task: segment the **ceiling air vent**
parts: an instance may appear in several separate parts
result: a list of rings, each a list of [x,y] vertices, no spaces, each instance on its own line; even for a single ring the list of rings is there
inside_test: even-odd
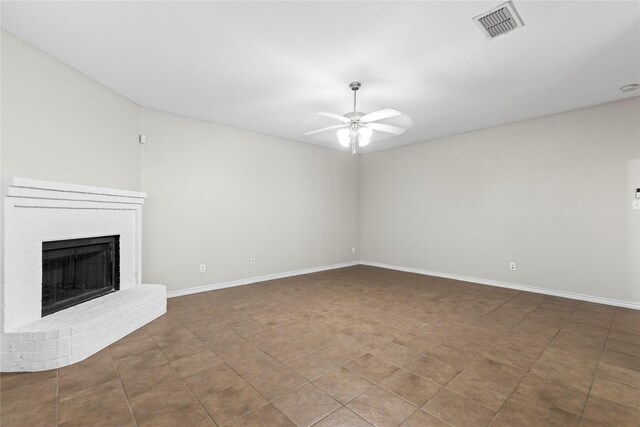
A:
[[[507,2],[496,7],[487,12],[473,18],[473,21],[476,23],[487,38],[491,39],[520,27],[524,25],[520,17],[511,2]]]

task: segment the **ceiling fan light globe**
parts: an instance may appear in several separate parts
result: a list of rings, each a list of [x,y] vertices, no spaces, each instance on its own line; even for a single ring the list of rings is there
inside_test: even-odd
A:
[[[350,130],[348,129],[339,129],[337,133],[338,140],[340,144],[344,147],[348,147],[350,145],[351,139]]]
[[[359,143],[359,147],[364,147],[368,145],[372,139],[360,136],[358,139]]]
[[[364,138],[368,140],[372,139],[371,138],[373,133],[372,129],[371,129],[367,127],[360,127],[358,131],[359,135],[361,139]]]

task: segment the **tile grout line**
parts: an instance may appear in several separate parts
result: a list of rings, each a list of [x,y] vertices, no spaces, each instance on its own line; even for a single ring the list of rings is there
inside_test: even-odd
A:
[[[585,410],[591,396],[593,385],[596,379],[598,369],[600,365],[603,356],[606,349],[606,345],[610,335],[612,326],[618,309],[616,309],[609,324],[609,327],[600,356],[596,365],[591,383],[589,388],[589,392],[587,394],[587,398],[583,407],[582,412],[580,418],[580,422],[582,422],[584,415]],[[607,400],[609,399],[604,399]]]
[[[505,400],[496,413],[489,424],[493,423],[504,407],[510,400],[512,396],[517,390],[520,385],[524,379],[531,371],[531,369],[539,360],[553,340],[557,337],[561,330],[560,328],[549,342],[545,348],[539,355],[536,360],[527,370],[527,371],[521,378],[516,386]],[[522,353],[516,352],[522,354]]]
[[[177,321],[179,322],[196,337],[198,341],[202,344],[217,357],[219,357],[223,364],[235,373],[257,393],[267,401],[265,403],[257,408],[231,420],[222,425],[227,425],[231,423],[264,407],[264,406],[271,405],[273,406],[271,401],[264,396],[250,383],[237,371],[230,365],[228,364],[226,360],[219,355],[212,349],[207,345],[186,326],[182,320],[178,319]],[[178,374],[181,381],[190,392],[205,411],[211,420],[217,425],[211,414],[210,414],[200,400],[186,383],[185,383],[183,378]],[[261,351],[263,350],[260,349],[252,343],[247,340],[243,337],[238,334],[239,337],[249,344],[253,345]],[[264,372],[277,368],[277,366],[270,369],[268,369],[258,374],[259,375]],[[161,352],[166,356],[166,354],[162,350],[161,346],[158,346]],[[306,383],[296,388],[297,389],[309,383],[308,380]],[[288,420],[292,422],[285,414],[282,415]],[[229,326],[228,330],[229,329],[233,330],[233,328]],[[279,409],[275,408],[281,413],[283,413]],[[289,393],[288,392],[284,394],[282,396]],[[170,359],[169,361],[170,365],[171,363]],[[225,387],[225,389],[231,386]]]
[[[492,424],[501,412],[505,405],[508,403],[512,396],[520,385],[523,379],[528,375],[532,368],[539,360],[542,355],[549,345],[555,338],[560,332],[562,328],[559,328],[547,345],[544,350],[540,353],[533,364],[528,368],[526,373],[521,377],[516,386],[505,400],[492,418],[488,425]],[[549,297],[547,296],[538,303],[535,308],[528,312],[526,316],[521,319],[518,323],[508,330],[510,331],[519,325],[546,301]],[[519,352],[514,350],[515,353],[521,354],[526,356],[526,354]],[[496,343],[490,347],[487,351],[493,347],[499,345]],[[520,295],[522,292],[520,291],[516,296]],[[509,301],[513,300],[515,297],[509,300]]]
[[[132,418],[133,418],[135,426],[137,427],[138,423],[134,413],[133,412],[129,399],[129,397],[124,387],[121,377],[110,349],[107,346],[108,352],[109,350],[109,355],[118,378],[118,380],[125,396],[126,403]]]
[[[56,418],[55,422],[57,427],[59,424],[59,375],[60,371],[59,368],[56,368],[56,398],[55,396],[56,402]]]
[[[158,345],[154,338],[152,334],[149,334],[157,347],[167,360],[169,364],[173,370],[177,375],[181,382],[202,408],[214,424],[217,425],[217,424],[200,400],[195,394],[184,380],[180,374],[175,368],[166,354],[163,350],[161,346]],[[178,319],[176,320],[186,329],[202,344],[217,357],[220,357],[211,349],[197,336],[187,327],[182,320]],[[219,358],[226,364],[221,357]]]
[[[527,371],[518,384],[503,403],[498,411],[497,411],[490,424],[493,423],[506,404],[508,403],[512,396],[517,390],[520,384],[525,377],[531,372],[531,368],[539,361],[541,357],[548,348],[555,338],[561,333],[562,327],[560,327],[558,331],[550,341],[545,348],[540,354],[534,363],[529,367]],[[578,308],[580,304],[576,304],[568,319],[559,319],[570,321],[571,317],[575,312]],[[550,297],[546,297],[536,308],[540,306],[540,305]],[[586,401],[583,407],[583,413],[586,406]],[[544,315],[547,317],[555,317],[553,316],[548,316]],[[583,324],[579,322],[575,323]],[[533,311],[529,313],[530,315]],[[610,328],[608,332],[610,332]],[[595,379],[595,372],[594,377]],[[582,414],[581,417],[582,420]]]

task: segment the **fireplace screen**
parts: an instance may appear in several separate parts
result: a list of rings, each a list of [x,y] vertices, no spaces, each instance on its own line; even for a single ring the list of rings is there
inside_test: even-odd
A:
[[[119,289],[119,236],[105,236],[100,237],[47,242],[43,242],[42,261],[43,268],[42,295],[42,317],[63,309],[115,291]]]

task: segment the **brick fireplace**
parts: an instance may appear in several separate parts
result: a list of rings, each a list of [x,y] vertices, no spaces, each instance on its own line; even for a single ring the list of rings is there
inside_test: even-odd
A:
[[[146,193],[35,180],[13,177],[2,180],[2,224],[0,284],[0,371],[36,371],[64,366],[85,358],[164,313],[166,309],[166,289],[162,285],[141,285],[141,211]],[[99,245],[106,237],[114,239],[118,259],[117,272],[105,255],[98,254]],[[53,255],[47,251],[69,247],[71,241],[79,248],[64,258],[65,251]],[[89,264],[78,268],[80,258]],[[88,290],[83,298],[73,298]],[[117,285],[112,283],[117,273]]]

